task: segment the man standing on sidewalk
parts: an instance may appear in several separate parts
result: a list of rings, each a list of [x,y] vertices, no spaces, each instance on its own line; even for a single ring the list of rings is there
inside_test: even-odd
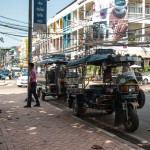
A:
[[[36,105],[35,103],[34,107],[40,107],[40,103],[36,92],[36,85],[37,87],[36,78],[36,72],[34,68],[34,64],[33,63],[29,63],[29,72],[30,70],[29,75],[29,83],[28,87],[29,85],[28,90],[28,96],[27,105],[23,107],[26,108],[31,107],[32,95],[32,93],[36,101]]]

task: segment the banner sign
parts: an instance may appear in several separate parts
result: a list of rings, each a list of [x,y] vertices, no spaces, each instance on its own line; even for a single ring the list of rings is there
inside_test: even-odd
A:
[[[47,32],[47,0],[34,0],[34,24],[33,28],[35,29],[32,29],[36,32]]]
[[[127,43],[128,41],[128,32],[127,34],[128,26],[128,13],[127,15],[128,9],[128,0],[94,0],[93,10],[94,8],[93,17],[93,36],[94,40],[104,41],[104,43],[109,41],[115,43]]]

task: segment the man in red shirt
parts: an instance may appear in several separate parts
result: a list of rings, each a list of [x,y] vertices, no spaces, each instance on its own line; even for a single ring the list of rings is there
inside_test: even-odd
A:
[[[30,70],[29,77],[29,83],[28,92],[28,96],[27,105],[23,107],[27,108],[30,107],[31,107],[32,95],[32,93],[36,101],[36,105],[35,103],[34,107],[40,107],[40,103],[36,92],[37,83],[36,82],[36,72],[34,68],[34,64],[33,63],[29,63],[29,72]]]

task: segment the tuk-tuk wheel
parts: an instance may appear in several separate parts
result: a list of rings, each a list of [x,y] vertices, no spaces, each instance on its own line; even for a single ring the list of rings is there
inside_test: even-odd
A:
[[[45,94],[44,91],[43,93],[41,89],[40,94],[40,99],[44,101],[45,99]]]
[[[58,94],[57,97],[57,99],[61,98],[61,95]]]
[[[143,107],[145,104],[145,95],[143,90],[141,89],[140,89],[137,101],[138,101],[139,107],[137,108],[143,108]]]
[[[123,122],[124,128],[125,126],[126,131],[131,132],[133,132],[137,130],[139,125],[139,119],[137,114],[137,110],[135,109],[129,108],[128,111],[128,120],[126,119],[127,117],[125,116],[125,121]]]
[[[110,114],[114,113],[114,110],[110,110],[105,112],[108,114]]]
[[[77,99],[76,97],[73,101],[73,112],[75,116],[80,116],[82,113],[82,104],[79,104]]]

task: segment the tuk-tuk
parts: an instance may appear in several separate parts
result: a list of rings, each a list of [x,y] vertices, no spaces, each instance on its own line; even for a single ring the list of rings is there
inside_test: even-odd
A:
[[[128,132],[133,132],[138,129],[139,124],[139,120],[137,110],[143,107],[145,103],[145,97],[144,93],[140,87],[137,80],[133,70],[129,66],[132,65],[139,59],[137,57],[125,56],[120,56],[113,54],[109,54],[103,53],[105,54],[100,54],[95,54],[91,55],[75,60],[70,61],[67,65],[66,75],[67,87],[67,100],[69,108],[73,108],[74,115],[79,116],[81,115],[89,108],[97,109],[109,114],[115,113],[115,126],[119,126],[119,125],[123,124],[125,128]],[[99,81],[96,82],[86,76],[87,74],[87,66],[89,65],[99,66],[99,70],[97,71],[102,78],[102,81],[99,77]],[[118,69],[116,72],[117,76],[113,79],[113,72],[117,67]]]
[[[65,83],[65,66],[67,63],[67,61],[65,59],[65,55],[56,54],[54,55],[51,56],[53,57],[47,58],[37,62],[37,92],[41,100],[45,100],[45,96],[49,96],[58,97],[64,96],[66,92]]]

